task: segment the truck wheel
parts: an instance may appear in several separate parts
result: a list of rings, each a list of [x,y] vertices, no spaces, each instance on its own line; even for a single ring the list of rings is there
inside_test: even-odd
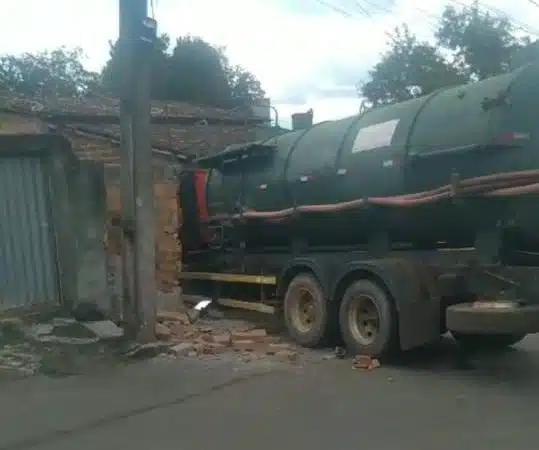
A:
[[[499,350],[509,347],[523,340],[526,334],[476,334],[470,333],[450,332],[460,346],[472,349]]]
[[[328,310],[326,300],[322,289],[319,283],[315,277],[309,274],[303,273],[294,277],[288,286],[284,300],[284,317],[286,326],[291,337],[298,343],[306,347],[316,347],[322,345],[325,341],[328,324]]]
[[[398,340],[396,311],[388,294],[374,282],[369,280],[360,280],[351,284],[344,293],[339,312],[339,321],[343,339],[348,349],[355,354],[382,357],[387,356],[397,349]]]

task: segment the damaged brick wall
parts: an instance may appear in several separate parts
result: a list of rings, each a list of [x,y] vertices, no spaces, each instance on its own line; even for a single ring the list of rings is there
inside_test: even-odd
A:
[[[178,217],[178,208],[175,183],[168,181],[158,181],[154,184],[155,224],[155,270],[155,274],[158,290],[165,292],[169,292],[178,286],[178,273],[180,269],[181,253],[181,246],[178,239],[177,232],[179,224]],[[119,226],[121,215],[121,195],[119,185],[109,184],[107,188],[107,208],[108,212],[107,229],[107,247],[110,255],[121,255],[121,230]]]

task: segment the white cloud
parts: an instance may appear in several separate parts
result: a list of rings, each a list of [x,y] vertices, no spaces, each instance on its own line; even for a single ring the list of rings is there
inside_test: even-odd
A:
[[[360,102],[355,96],[354,85],[377,60],[384,49],[388,31],[405,21],[421,39],[430,39],[436,18],[441,12],[448,0],[431,0],[421,3],[416,0],[323,0],[350,13],[352,17],[346,17],[313,0],[154,0],[154,8],[160,32],[166,32],[174,37],[189,33],[200,36],[214,44],[225,45],[232,61],[243,65],[257,75],[272,98],[284,102],[294,101],[296,105],[286,104],[278,105],[283,119],[295,110],[301,111],[313,106],[316,120],[342,117],[356,112]],[[2,0],[0,8],[0,53],[32,51],[64,45],[82,47],[88,56],[88,67],[98,69],[108,57],[108,39],[115,39],[118,32],[118,0],[48,0]],[[527,1],[489,0],[484,4],[510,14],[514,22],[533,24],[539,19],[539,9]],[[470,4],[472,0],[451,0],[457,6],[462,3]]]

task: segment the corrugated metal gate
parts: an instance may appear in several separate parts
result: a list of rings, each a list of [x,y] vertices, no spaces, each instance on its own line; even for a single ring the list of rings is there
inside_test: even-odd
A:
[[[49,187],[42,158],[29,156],[0,158],[0,311],[14,308],[58,304],[60,299],[57,272],[57,256],[52,224]]]

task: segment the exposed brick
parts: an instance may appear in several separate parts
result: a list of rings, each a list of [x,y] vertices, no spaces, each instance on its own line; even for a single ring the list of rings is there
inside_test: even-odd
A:
[[[372,361],[371,357],[362,355],[359,355],[354,358],[353,364],[355,368],[366,369],[370,367]]]
[[[155,333],[157,338],[163,340],[168,340],[171,336],[171,330],[166,326],[160,323],[156,323]]]
[[[243,331],[236,331],[232,332],[231,337],[233,342],[235,341],[250,340],[259,342],[263,341],[267,337],[267,333],[265,329],[253,329],[255,330]]]
[[[178,322],[187,324],[188,323],[188,319],[185,313],[166,311],[159,311],[157,314],[157,320],[159,321],[163,321]]]
[[[169,351],[174,354],[177,355],[187,355],[191,352],[193,351],[194,345],[193,343],[187,342],[184,342],[177,344],[170,348]]]
[[[372,370],[377,368],[381,365],[380,364],[378,360],[369,356],[361,355],[359,355],[354,358],[353,367],[358,369],[365,370]]]
[[[201,336],[201,340],[208,343],[214,342],[214,338],[213,335],[209,334],[204,334]]]
[[[192,329],[188,330],[186,330],[183,334],[184,338],[186,339],[190,339],[196,336],[196,331]]]
[[[241,340],[233,340],[232,342],[232,346],[237,350],[242,351],[253,351],[257,348],[257,343],[252,340],[245,339]]]
[[[228,333],[225,333],[223,334],[214,335],[213,337],[213,341],[217,343],[221,344],[225,346],[229,346],[231,343],[231,335]]]
[[[227,348],[223,345],[218,343],[207,343],[207,344],[203,346],[202,351],[203,354],[216,354],[224,352]]]
[[[198,342],[193,344],[193,350],[197,352],[197,354],[202,354],[206,343],[202,342],[203,343]]]

